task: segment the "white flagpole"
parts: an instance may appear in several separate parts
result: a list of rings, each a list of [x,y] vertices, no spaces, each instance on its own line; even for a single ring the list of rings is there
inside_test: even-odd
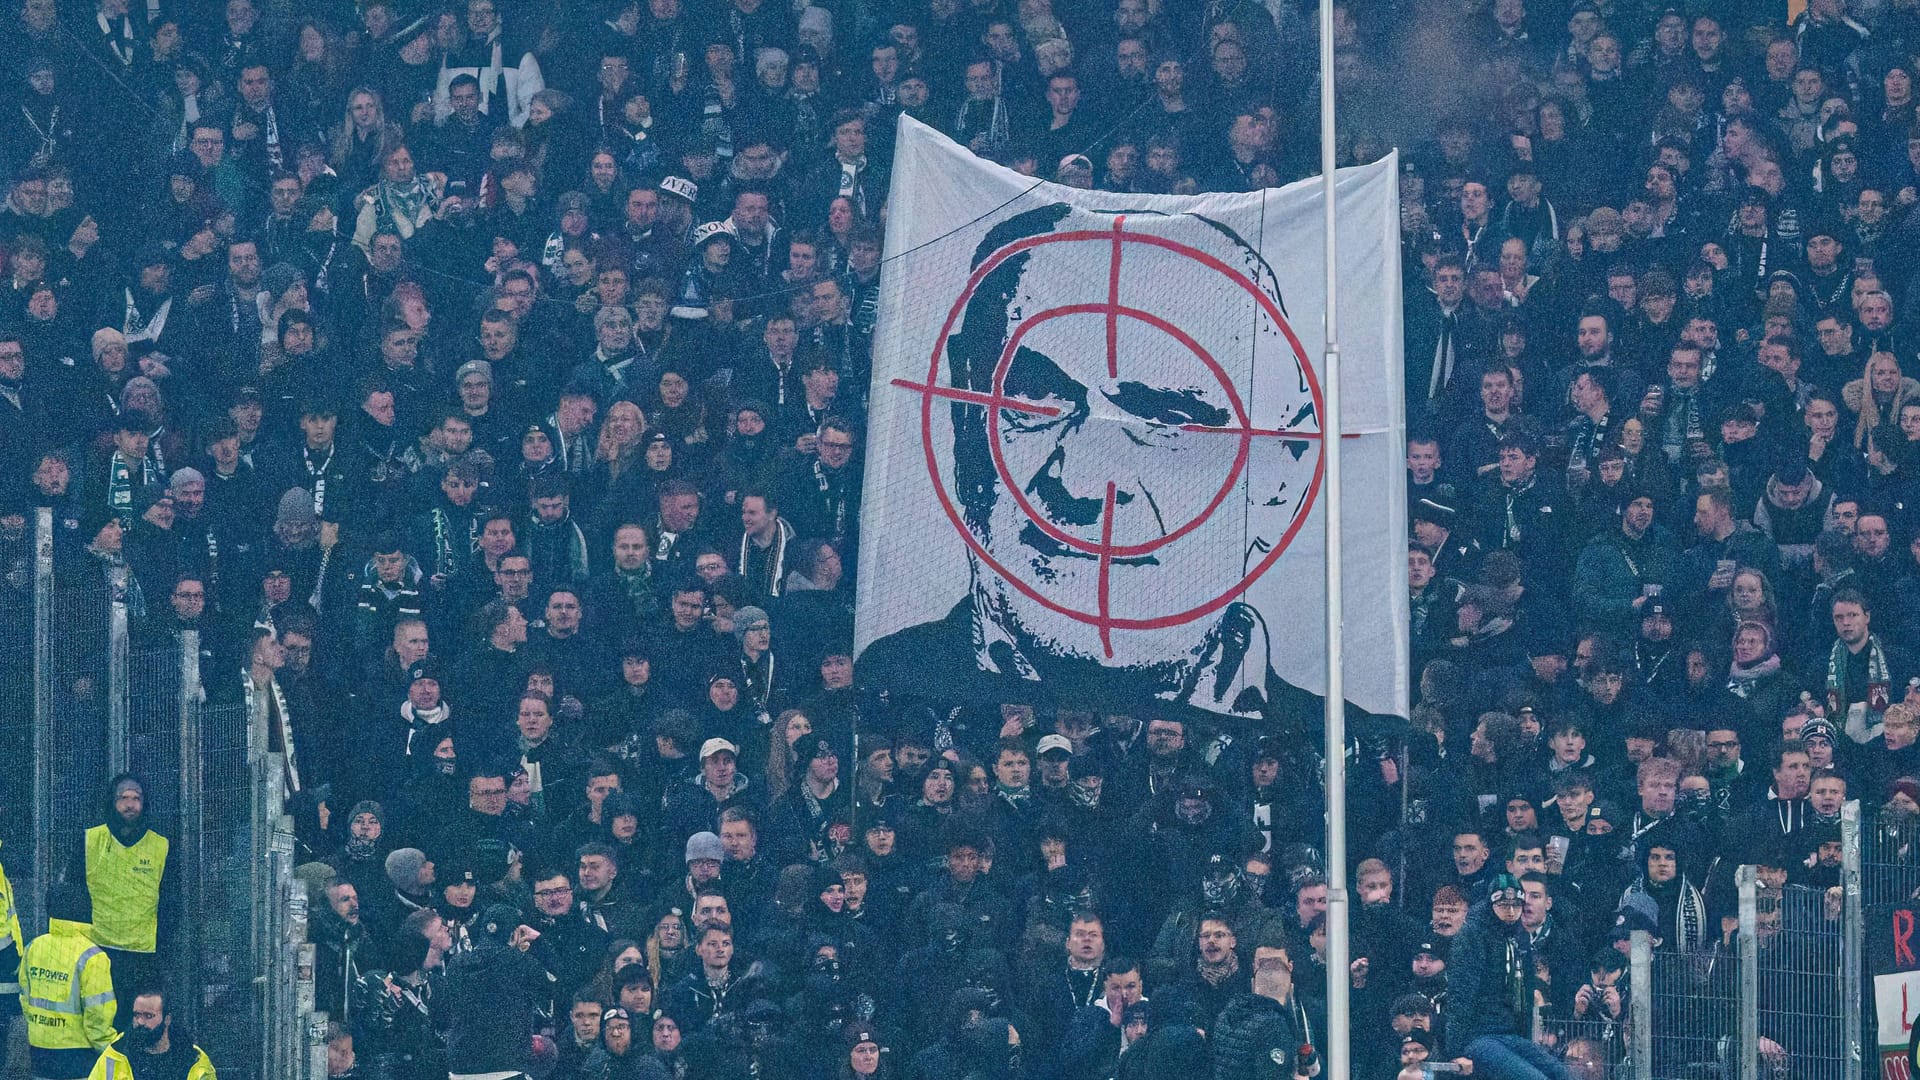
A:
[[[1324,744],[1329,904],[1327,915],[1327,1028],[1321,1053],[1327,1080],[1348,1080],[1352,1077],[1349,999],[1349,909],[1346,832],[1346,740],[1343,681],[1341,508],[1340,361],[1337,314],[1340,283],[1337,262],[1335,178],[1336,172],[1333,0],[1321,0],[1319,7],[1320,116],[1325,278],[1323,378],[1325,413],[1321,418],[1324,497],[1327,674],[1324,703]]]

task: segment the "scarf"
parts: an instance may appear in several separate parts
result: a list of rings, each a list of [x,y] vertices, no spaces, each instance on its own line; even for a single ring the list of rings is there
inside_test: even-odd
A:
[[[43,126],[35,117],[29,106],[23,102],[20,110],[28,125],[33,129],[39,144],[33,156],[37,159],[49,159],[55,154],[60,111],[59,105],[55,105],[49,110],[47,122]]]
[[[829,476],[822,462],[816,459],[812,466],[812,471],[820,492],[831,504],[833,516],[833,526],[829,534],[834,538],[846,537],[848,502],[836,490],[835,477]]]
[[[104,13],[97,12],[95,22],[109,50],[124,68],[131,68],[136,58],[133,27],[130,16],[123,15],[117,20],[109,21]]]
[[[260,693],[249,671],[242,671],[242,677],[246,707],[250,716],[256,707],[264,706],[265,719],[284,751],[286,789],[289,794],[300,792],[301,788],[293,738],[290,712],[277,677],[268,679],[265,700],[257,700]]]
[[[1521,522],[1516,512],[1516,501],[1534,486],[1534,480],[1530,478],[1520,484],[1507,486],[1504,493],[1504,546],[1509,547],[1516,545],[1523,539]]]
[[[458,571],[459,563],[449,537],[450,532],[448,515],[444,509],[436,507],[430,513],[433,533],[436,573],[443,576],[450,577]]]
[[[587,576],[588,562],[588,552],[584,535],[569,516],[561,521],[550,524],[535,520],[531,530],[537,535],[545,537],[548,544],[552,543],[557,535],[567,561],[567,572],[570,579],[576,581],[584,580]]]
[[[867,219],[866,206],[866,194],[860,183],[860,179],[867,169],[867,158],[863,155],[853,162],[837,161],[839,169],[837,196],[848,198],[853,204],[855,216],[863,220]]]
[[[384,181],[377,185],[374,195],[376,213],[379,218],[392,222],[402,239],[410,239],[416,230],[424,225],[439,202],[423,177],[416,176],[413,180],[399,184]]]
[[[118,453],[112,457],[111,475],[109,485],[109,505],[115,515],[119,517],[123,525],[130,527],[132,516],[132,504],[131,477],[129,467]]]
[[[1236,954],[1229,950],[1224,960],[1212,964],[1202,959],[1197,962],[1197,973],[1211,987],[1218,987],[1238,973],[1240,965]]]
[[[125,289],[125,299],[122,331],[130,346],[139,342],[156,343],[164,331],[171,308],[172,300],[170,296],[161,302],[150,317],[143,316],[137,304],[133,290]]]
[[[1530,962],[1528,958],[1529,949],[1522,947],[1517,936],[1509,933],[1505,943],[1505,965],[1503,974],[1506,982],[1504,989],[1509,997],[1508,1005],[1516,1016],[1523,1018],[1530,1016],[1531,1004],[1527,990]]]
[[[655,602],[651,565],[643,564],[640,568],[633,570],[617,570],[616,575],[619,583],[636,612],[645,612],[651,610]]]
[[[743,534],[736,566],[740,574],[767,596],[777,597],[781,594],[785,573],[785,556],[791,529],[783,519],[776,519],[772,541],[764,548],[757,546],[750,535]]]
[[[1781,660],[1777,654],[1771,654],[1750,666],[1743,666],[1736,661],[1731,665],[1727,689],[1736,696],[1745,699],[1749,698],[1757,682],[1761,679],[1776,673],[1781,669]]]
[[[408,700],[400,705],[400,714],[408,724],[408,731],[405,753],[410,757],[415,751],[414,739],[416,735],[431,727],[445,722],[450,714],[450,706],[444,701],[432,708],[421,710],[414,707]]]
[[[1849,686],[1847,673],[1849,653],[1844,642],[1836,641],[1830,651],[1827,669],[1827,700],[1829,716],[1843,717],[1851,704],[1859,703],[1854,694],[1859,688]],[[1890,677],[1888,664],[1877,634],[1869,634],[1867,641],[1867,683],[1864,701],[1869,711],[1876,714],[1883,713],[1890,704]]]

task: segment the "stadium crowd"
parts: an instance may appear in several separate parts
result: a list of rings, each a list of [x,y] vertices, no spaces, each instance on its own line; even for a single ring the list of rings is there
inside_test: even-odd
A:
[[[0,50],[0,619],[15,636],[29,620],[33,510],[52,506],[63,591],[126,600],[138,644],[199,631],[206,694],[264,713],[296,819],[334,1077],[589,1080],[880,1077],[1004,1080],[1313,1076],[1326,1017],[1324,829],[1318,718],[1079,700],[1038,678],[1016,699],[927,700],[909,670],[867,671],[851,655],[863,453],[893,120],[907,113],[1027,175],[1121,192],[1253,191],[1318,170],[1313,5],[1243,0],[513,0],[10,0]],[[1624,1051],[1626,936],[1645,929],[1670,953],[1729,949],[1735,865],[1757,863],[1768,885],[1834,886],[1844,800],[1920,814],[1920,291],[1909,287],[1920,223],[1920,5],[1911,0],[1635,2],[1351,0],[1335,9],[1342,160],[1401,150],[1414,701],[1411,723],[1356,716],[1352,771],[1354,1072],[1388,1079],[1431,1059],[1495,1080],[1595,1078]],[[167,954],[182,911],[177,862],[125,776],[47,901],[54,931],[20,950],[33,1076],[211,1076],[166,1001],[197,989]],[[1767,1030],[1760,1048],[1781,1067],[1801,1048]]]

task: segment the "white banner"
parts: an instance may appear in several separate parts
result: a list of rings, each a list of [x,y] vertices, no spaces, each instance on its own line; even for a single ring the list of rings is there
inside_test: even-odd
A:
[[[871,397],[856,622],[863,681],[939,701],[1050,699],[1064,705],[1158,700],[1248,716],[1300,710],[1325,687],[1321,338],[1324,286],[1319,182],[1256,193],[1164,196],[1091,192],[1039,182],[980,159],[926,126],[902,117],[893,174]],[[1406,715],[1408,697],[1406,547],[1396,159],[1338,175],[1341,306],[1345,684],[1349,702],[1372,713]]]

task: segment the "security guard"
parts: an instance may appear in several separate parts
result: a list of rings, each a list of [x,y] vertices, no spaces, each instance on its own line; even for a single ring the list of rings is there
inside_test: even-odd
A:
[[[125,1029],[132,1000],[131,989],[154,981],[154,960],[160,944],[162,892],[171,890],[170,844],[166,838],[149,828],[144,813],[144,787],[138,779],[126,773],[113,779],[105,822],[85,831],[84,874],[94,914],[91,938],[110,953],[120,1009],[115,1026]]]
[[[87,891],[76,884],[54,884],[48,895],[49,932],[30,942],[19,970],[22,1008],[28,1027],[33,1075],[40,1080],[80,1080],[87,1077],[100,1052],[118,1036],[113,1024],[116,1009],[110,961],[105,951],[86,937],[92,914]]]
[[[174,1031],[172,1015],[164,993],[158,986],[136,989],[131,1006],[131,1022],[120,1043],[103,1049],[88,1080],[217,1080],[214,1068],[205,1052],[191,1041],[187,1033]]]

